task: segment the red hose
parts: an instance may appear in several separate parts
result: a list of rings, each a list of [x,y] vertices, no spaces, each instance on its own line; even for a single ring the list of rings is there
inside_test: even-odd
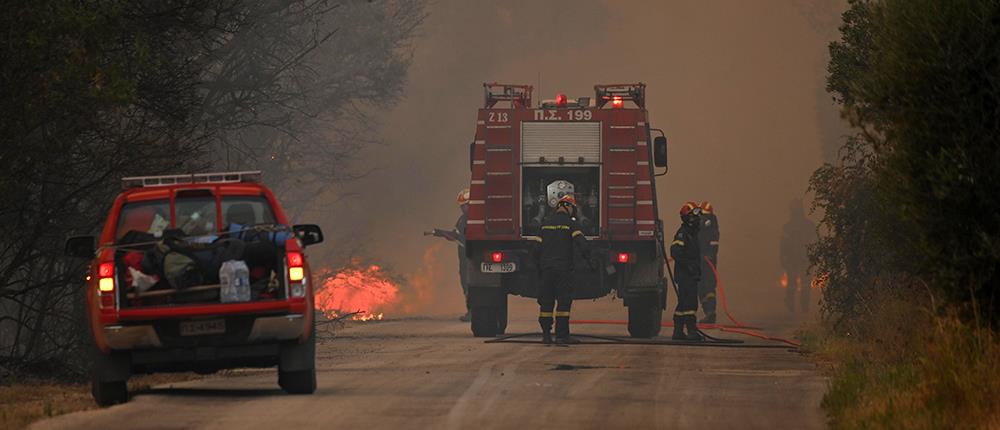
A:
[[[707,262],[715,277],[719,300],[720,301],[724,312],[727,317],[736,327],[749,328],[734,318],[729,311],[727,302],[725,297],[724,288],[717,270],[715,266],[707,256],[703,256],[703,259]]]
[[[698,324],[698,328],[703,329],[717,329],[721,331],[745,335],[771,341],[782,342],[797,347],[801,345],[799,342],[788,339],[770,336],[758,331],[759,328],[745,325],[734,318],[729,311],[724,292],[724,288],[717,270],[714,264],[707,257],[703,257],[715,275],[718,296],[725,314],[733,325],[713,324]],[[627,325],[629,322],[622,320],[571,320],[570,324],[598,324]],[[673,322],[662,322],[661,327],[673,327]]]

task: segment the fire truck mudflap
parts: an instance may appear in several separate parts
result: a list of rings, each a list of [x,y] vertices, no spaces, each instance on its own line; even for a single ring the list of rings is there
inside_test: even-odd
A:
[[[561,196],[572,193],[578,201],[577,221],[593,245],[596,263],[575,257],[574,299],[591,299],[616,294],[629,310],[629,333],[634,337],[652,337],[658,335],[666,300],[662,222],[658,218],[655,177],[666,172],[666,139],[659,130],[650,128],[645,107],[645,84],[631,84],[595,85],[595,98],[583,97],[570,101],[563,95],[532,108],[532,88],[526,85],[484,84],[485,104],[478,112],[475,140],[470,144],[470,205],[466,236],[466,262],[470,282],[469,298],[473,335],[486,337],[504,333],[507,321],[507,295],[537,298],[541,279],[533,255],[542,221]]]

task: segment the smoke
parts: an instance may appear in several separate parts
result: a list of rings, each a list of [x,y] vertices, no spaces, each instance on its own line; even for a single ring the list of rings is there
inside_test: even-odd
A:
[[[536,100],[553,97],[558,90],[572,97],[591,96],[595,83],[643,81],[648,84],[648,108],[653,126],[664,129],[670,142],[671,172],[658,180],[661,214],[671,235],[678,224],[676,210],[687,200],[711,200],[719,215],[722,232],[720,267],[734,311],[781,302],[777,252],[781,226],[786,221],[788,200],[803,197],[810,173],[823,161],[822,141],[829,137],[829,125],[837,122],[833,109],[823,109],[826,46],[832,33],[828,28],[816,29],[817,22],[837,22],[827,18],[817,21],[816,14],[839,14],[839,8],[803,8],[802,4],[778,0],[746,2],[549,1],[468,2],[460,0],[439,0],[431,6],[415,51],[403,102],[383,116],[385,145],[368,149],[365,162],[376,171],[349,187],[356,197],[346,199],[334,207],[332,224],[341,226],[330,235],[406,274],[426,269],[433,283],[414,282],[418,302],[430,297],[435,303],[460,292],[453,246],[421,235],[428,227],[451,227],[460,213],[454,203],[457,190],[469,186],[468,145],[474,135],[476,109],[482,106],[482,81],[496,81],[536,85]],[[450,310],[460,310],[460,297],[446,306]],[[434,287],[437,293],[419,292]]]

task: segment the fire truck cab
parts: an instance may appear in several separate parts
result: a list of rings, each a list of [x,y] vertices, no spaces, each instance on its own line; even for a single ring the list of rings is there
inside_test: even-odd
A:
[[[593,299],[615,293],[628,309],[628,331],[632,337],[653,337],[659,333],[666,302],[664,228],[658,216],[655,177],[667,172],[666,140],[661,131],[650,127],[645,101],[644,83],[596,85],[594,98],[581,97],[571,101],[563,94],[532,107],[532,86],[490,83],[484,84],[485,104],[478,112],[475,139],[470,145],[470,197],[466,238],[466,263],[469,274],[469,293],[472,333],[479,338],[503,334],[507,325],[507,295],[537,298],[541,278],[533,254],[543,218],[550,213],[560,197],[573,193],[578,203],[577,220],[603,264],[591,264],[578,255],[574,283],[574,299]]]

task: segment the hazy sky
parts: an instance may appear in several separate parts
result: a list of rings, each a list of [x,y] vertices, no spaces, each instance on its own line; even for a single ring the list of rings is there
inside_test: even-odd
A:
[[[675,211],[687,200],[710,200],[718,211],[722,233],[720,268],[734,301],[758,297],[776,297],[777,243],[790,198],[803,196],[809,176],[822,160],[821,138],[837,120],[835,111],[823,106],[826,47],[838,14],[828,3],[779,0],[737,1],[498,1],[435,0],[418,40],[404,100],[384,117],[386,146],[369,149],[364,161],[380,171],[348,187],[360,196],[339,202],[325,225],[334,226],[331,238],[350,233],[364,238],[363,253],[401,273],[413,272],[424,265],[426,251],[435,241],[420,234],[430,227],[450,227],[459,213],[454,202],[458,190],[469,185],[468,146],[475,132],[476,109],[482,106],[482,81],[536,84],[536,101],[564,91],[570,98],[593,95],[593,84],[640,81],[648,84],[647,103],[652,125],[665,130],[670,144],[671,172],[658,181],[661,214],[671,235],[679,222]],[[440,247],[444,289],[457,288],[453,247]]]

